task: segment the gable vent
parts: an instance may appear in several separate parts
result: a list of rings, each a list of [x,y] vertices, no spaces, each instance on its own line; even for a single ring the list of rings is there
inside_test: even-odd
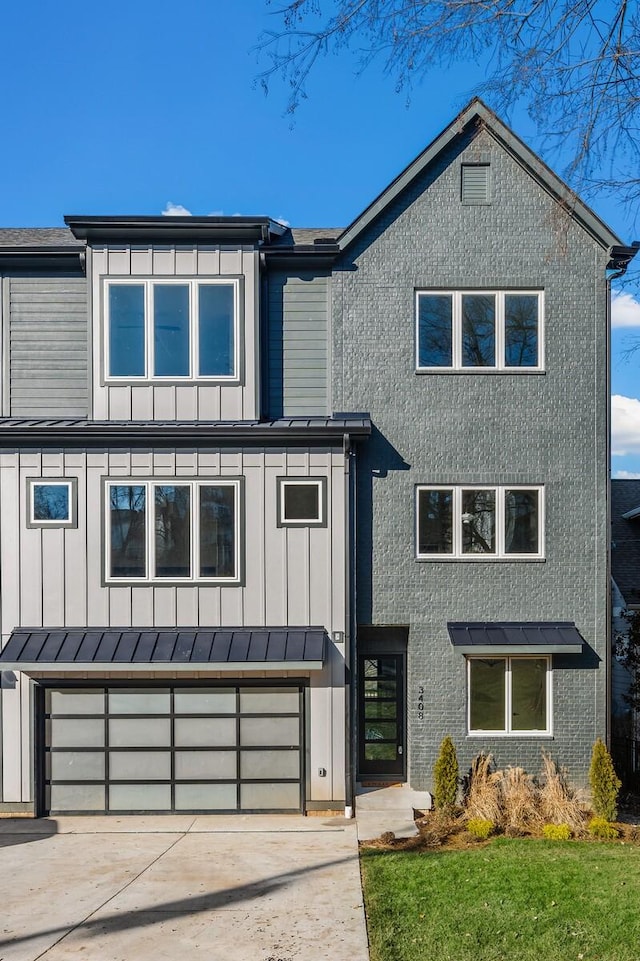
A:
[[[473,205],[490,204],[490,164],[463,164],[461,168],[461,200],[463,204]]]

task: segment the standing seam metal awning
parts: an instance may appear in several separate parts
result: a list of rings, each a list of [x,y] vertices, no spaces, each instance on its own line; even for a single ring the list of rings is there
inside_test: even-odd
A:
[[[582,654],[584,641],[573,622],[448,622],[447,627],[452,644],[462,654],[575,654]]]
[[[227,673],[257,669],[271,672],[299,670],[306,671],[321,670],[325,659],[327,634],[323,627],[286,628],[146,629],[107,628],[79,629],[17,629],[11,635],[7,644],[0,654],[0,670],[20,670],[24,673],[57,670],[61,672],[96,673],[101,670],[127,673],[164,670],[174,672],[215,670]]]

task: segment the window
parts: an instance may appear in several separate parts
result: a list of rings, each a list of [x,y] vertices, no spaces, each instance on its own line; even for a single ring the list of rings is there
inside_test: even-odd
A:
[[[543,534],[543,487],[441,487],[419,486],[417,490],[417,557],[433,559],[453,558],[473,560],[499,558],[540,558],[544,555]]]
[[[106,319],[106,377],[112,379],[147,379],[193,380],[198,379],[233,380],[238,378],[238,338],[239,280],[173,280],[168,278],[161,281],[140,279],[107,281],[105,289]]]
[[[479,292],[417,291],[416,296],[416,366],[418,371],[449,370],[541,370],[543,365],[542,340],[543,296],[541,292]]]
[[[152,481],[106,482],[106,575],[110,582],[139,580],[156,582],[225,581],[239,582],[239,481],[172,481]]]
[[[279,477],[278,482],[278,526],[326,526],[326,478],[291,478]]]
[[[76,512],[77,492],[77,479],[39,479],[29,478],[27,484],[27,507],[28,513],[27,526],[33,528],[67,528],[77,526]]]
[[[468,657],[468,733],[487,733],[523,735],[551,733],[551,662],[549,656],[513,657],[504,656],[500,657]]]

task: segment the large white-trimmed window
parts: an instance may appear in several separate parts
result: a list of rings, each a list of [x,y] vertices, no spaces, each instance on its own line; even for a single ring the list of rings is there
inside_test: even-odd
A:
[[[540,486],[435,486],[419,485],[416,490],[416,535],[417,555],[419,559],[443,559],[452,558],[468,560],[513,559],[538,559],[544,557],[544,488]]]
[[[239,279],[147,279],[105,279],[104,299],[105,307],[105,376],[108,381],[157,380],[199,380],[232,381],[238,379],[239,363]]]
[[[213,582],[239,582],[240,502],[240,481],[211,479],[195,481],[174,478],[169,480],[108,480],[105,485],[106,553],[106,582],[143,582],[166,583]]]
[[[416,370],[421,371],[454,370],[498,370],[515,371],[543,369],[543,325],[544,299],[542,291],[467,291],[425,290],[416,292]]]
[[[467,662],[468,720],[468,733],[473,734],[487,734],[525,736],[551,734],[552,698],[552,672],[550,656],[522,656],[468,657]]]

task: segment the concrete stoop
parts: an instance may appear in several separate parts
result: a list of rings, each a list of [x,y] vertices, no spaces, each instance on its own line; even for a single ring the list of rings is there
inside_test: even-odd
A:
[[[414,819],[414,810],[430,810],[432,806],[432,799],[429,792],[412,790],[406,783],[397,785],[364,787],[357,784],[355,804],[355,812],[358,840],[370,840],[391,832],[396,838],[411,838],[418,834]]]

